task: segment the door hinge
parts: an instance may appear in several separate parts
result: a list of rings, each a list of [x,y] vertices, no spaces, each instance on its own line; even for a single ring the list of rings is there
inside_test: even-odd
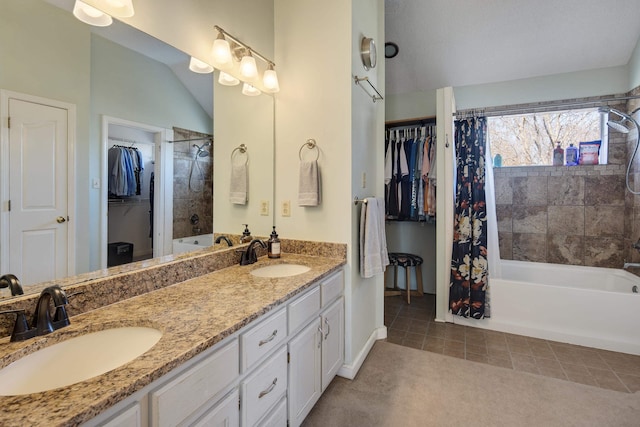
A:
[[[287,362],[289,365],[290,361],[290,354],[288,351],[287,356]]]
[[[11,200],[9,200],[8,203],[8,210],[10,213],[11,209]]]
[[[7,127],[10,128],[11,119],[12,118],[8,117]]]
[[[239,396],[238,401],[238,409],[241,410],[241,400]]]

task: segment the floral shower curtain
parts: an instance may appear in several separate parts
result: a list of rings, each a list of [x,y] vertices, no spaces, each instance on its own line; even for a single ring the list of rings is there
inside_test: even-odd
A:
[[[487,126],[486,117],[473,117],[455,121],[456,165],[457,169],[454,229],[451,269],[449,307],[453,314],[478,319],[490,317],[488,289],[487,234],[487,216],[485,190],[485,157]]]

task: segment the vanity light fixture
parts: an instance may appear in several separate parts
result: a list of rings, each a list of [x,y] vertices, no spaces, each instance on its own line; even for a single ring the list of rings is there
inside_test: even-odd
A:
[[[239,84],[240,82],[238,79],[220,70],[218,82],[223,85],[228,86],[235,86]]]
[[[275,71],[272,63],[269,63],[268,68],[263,75],[263,84],[265,88],[268,92],[274,93],[279,91],[279,84],[277,74]]]
[[[261,91],[249,83],[245,82],[243,85],[242,93],[245,95],[250,96],[257,96],[261,94]]]
[[[253,49],[230,34],[217,25],[213,27],[218,31],[218,35],[213,45],[212,52],[212,61],[215,68],[226,71],[230,70],[233,66],[233,60],[240,61],[238,70],[239,74],[239,79],[244,82],[243,91],[244,95],[255,96],[262,92],[251,83],[258,81],[260,72],[256,62],[256,57],[262,60],[266,65],[266,69],[263,74],[261,81],[265,92],[274,93],[280,90],[277,74],[275,70],[275,63],[257,52]],[[230,85],[233,80],[229,80],[229,72],[220,72],[219,83],[225,85]]]
[[[108,6],[108,10],[115,16],[119,18],[125,18],[134,16],[134,10],[132,0],[103,0]]]
[[[257,77],[258,73],[256,62],[254,57],[253,57],[250,49],[247,49],[246,54],[242,58],[240,64],[240,72],[243,77],[249,81],[253,81]]]
[[[74,6],[73,11],[73,15],[79,20],[87,24],[94,26],[104,27],[108,26],[112,24],[112,17],[96,8],[87,4],[80,0],[76,0]]]
[[[216,39],[213,44],[212,51],[212,57],[215,67],[219,69],[227,69],[231,67],[232,63],[232,57],[229,42],[225,38],[224,34],[220,31]]]
[[[212,73],[214,69],[213,68],[212,66],[194,57],[191,57],[189,65],[189,69],[194,72],[196,73],[205,74]]]

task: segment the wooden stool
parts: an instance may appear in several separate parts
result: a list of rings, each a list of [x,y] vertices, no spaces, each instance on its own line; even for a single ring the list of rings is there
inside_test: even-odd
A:
[[[411,294],[410,285],[410,268],[414,266],[416,276],[417,290],[413,292],[415,296],[423,297],[423,285],[421,267],[423,260],[420,256],[407,253],[389,253],[390,266],[393,266],[394,270],[394,287],[389,290],[386,287],[386,279],[385,282],[385,296],[401,295],[402,291],[397,287],[398,273],[398,267],[403,267],[405,271],[405,278],[407,299],[407,303],[410,304],[410,298]]]

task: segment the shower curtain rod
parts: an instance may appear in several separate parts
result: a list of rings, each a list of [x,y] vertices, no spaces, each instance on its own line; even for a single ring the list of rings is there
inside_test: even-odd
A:
[[[640,99],[640,95],[634,95],[636,96],[615,97],[598,99],[594,99],[589,101],[573,102],[550,102],[542,105],[532,104],[530,106],[516,105],[511,106],[507,105],[503,106],[480,108],[461,109],[451,114],[455,117],[463,117],[468,116],[472,117],[481,115],[487,117],[498,116],[508,114],[529,113],[539,111],[555,111],[559,107],[569,109],[573,109],[593,107],[598,107],[611,102],[625,101],[635,99]]]
[[[167,140],[168,143],[172,143],[187,142],[205,140],[211,140],[213,143],[213,138],[212,136],[210,137],[206,137],[189,139],[179,140],[175,140],[173,141]]]

